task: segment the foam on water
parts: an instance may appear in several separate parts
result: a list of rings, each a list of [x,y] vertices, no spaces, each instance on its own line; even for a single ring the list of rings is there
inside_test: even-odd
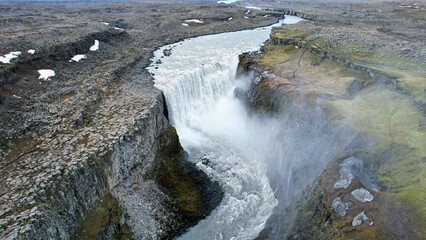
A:
[[[266,173],[264,147],[261,143],[269,140],[260,138],[273,135],[274,125],[250,118],[242,103],[233,97],[233,90],[247,83],[244,79],[236,79],[236,73],[238,62],[238,55],[244,52],[259,50],[260,46],[269,36],[271,27],[213,35],[184,40],[180,43],[164,46],[154,53],[153,63],[148,69],[154,76],[155,86],[163,91],[166,98],[170,120],[177,130],[183,147],[189,154],[190,160],[194,162],[213,179],[219,182],[225,191],[224,199],[218,207],[205,219],[201,221],[179,239],[248,239],[256,237],[262,229],[277,203]],[[173,53],[168,57],[164,56],[164,52],[170,48]],[[161,64],[154,64],[160,60]]]

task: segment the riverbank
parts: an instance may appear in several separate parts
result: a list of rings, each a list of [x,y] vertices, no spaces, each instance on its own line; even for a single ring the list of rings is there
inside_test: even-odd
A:
[[[269,40],[259,53],[242,55],[240,59],[241,69],[256,71],[257,80],[247,98],[254,111],[265,111],[270,114],[278,114],[290,111],[311,112],[318,107],[325,113],[328,124],[332,126],[344,125],[357,133],[356,137],[327,167],[315,183],[294,198],[291,204],[282,208],[277,208],[259,239],[291,238],[303,239],[315,236],[319,239],[341,238],[348,239],[424,239],[426,216],[424,203],[425,181],[424,147],[425,97],[425,59],[424,44],[421,40],[425,35],[419,24],[426,21],[421,15],[425,8],[421,5],[412,9],[401,8],[392,3],[387,3],[376,13],[382,17],[356,18],[350,15],[326,16],[329,10],[307,13],[324,17],[315,21],[283,26],[274,29]],[[373,195],[373,199],[364,202],[354,198],[354,190],[363,188]],[[338,10],[348,12],[352,10],[372,7],[375,3],[359,6],[351,5]],[[396,22],[405,22],[402,26],[386,24],[391,18]],[[337,183],[342,180],[348,174],[347,185],[341,186]],[[348,163],[349,159],[356,159],[357,164]],[[401,32],[407,24],[411,26],[405,32]],[[280,213],[286,218],[279,218]],[[362,221],[356,222],[362,216]],[[407,16],[408,11],[413,15]]]

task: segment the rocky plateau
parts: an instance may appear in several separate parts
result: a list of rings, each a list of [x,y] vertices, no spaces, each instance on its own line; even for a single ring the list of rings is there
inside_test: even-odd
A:
[[[305,21],[273,28],[270,37],[260,51],[241,54],[238,74],[254,73],[250,89],[237,94],[254,114],[273,116],[291,112],[291,116],[312,129],[323,131],[337,128],[341,137],[332,140],[341,143],[338,156],[322,168],[314,181],[289,200],[277,191],[278,205],[257,239],[426,239],[425,181],[426,167],[425,131],[426,61],[425,3],[419,1],[338,1],[326,0],[310,1],[248,0],[227,4],[188,2],[124,2],[103,4],[21,3],[0,3],[0,222],[0,239],[172,239],[207,216],[221,201],[223,194],[221,187],[187,160],[175,129],[168,123],[168,112],[163,94],[153,86],[153,78],[146,70],[154,51],[161,46],[196,36],[260,27],[274,23],[285,14],[303,17]],[[322,117],[324,125],[318,130],[308,124]],[[279,189],[279,182],[271,181],[272,188]],[[303,168],[294,175],[303,177]],[[277,171],[270,169],[271,180]],[[249,15],[245,6],[252,6]]]

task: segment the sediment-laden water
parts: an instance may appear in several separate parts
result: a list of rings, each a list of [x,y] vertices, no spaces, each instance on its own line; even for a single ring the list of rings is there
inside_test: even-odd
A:
[[[226,194],[221,203],[211,214],[179,238],[184,239],[250,239],[256,237],[263,228],[267,219],[278,202],[267,176],[267,162],[271,161],[268,147],[279,127],[275,121],[250,117],[241,102],[232,95],[236,87],[244,88],[248,86],[249,80],[236,78],[236,70],[238,63],[238,55],[244,52],[259,50],[260,46],[270,35],[271,26],[257,29],[212,35],[189,39],[175,44],[164,46],[154,53],[153,64],[148,68],[155,78],[155,86],[164,92],[172,125],[176,128],[183,147],[189,154],[190,161],[194,162],[213,179],[221,184]],[[302,19],[288,15],[283,23],[296,23]]]

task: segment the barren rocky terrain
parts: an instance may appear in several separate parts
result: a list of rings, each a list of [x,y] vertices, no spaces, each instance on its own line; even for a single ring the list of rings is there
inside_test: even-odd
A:
[[[151,77],[145,70],[155,48],[188,37],[267,25],[277,21],[276,17],[252,16],[243,19],[245,9],[228,5],[171,3],[120,3],[90,7],[52,5],[10,4],[0,6],[1,56],[18,51],[23,52],[16,58],[0,63],[1,95],[0,116],[0,181],[0,239],[65,239],[75,234],[76,239],[110,238],[114,236],[124,238],[162,238],[174,236],[207,215],[220,199],[220,189],[192,166],[186,163],[176,134],[167,121],[167,112],[161,92],[155,89]],[[54,71],[54,76],[40,78],[39,70]],[[184,21],[198,18],[200,22]],[[79,56],[79,61],[72,60],[75,55]]]
[[[426,55],[425,4],[420,1],[269,1],[239,1],[233,5],[206,3],[163,2],[113,3],[102,5],[11,3],[0,3],[0,173],[0,239],[171,239],[209,214],[221,200],[222,189],[187,161],[175,130],[169,125],[163,94],[153,86],[152,77],[145,69],[155,48],[190,37],[269,25],[285,14],[300,16],[309,21],[274,28],[269,39],[259,52],[243,54],[240,58],[240,73],[252,70],[257,78],[246,95],[240,94],[253,112],[274,116],[289,110],[307,119],[318,117],[315,110],[320,108],[326,117],[327,127],[345,126],[356,136],[315,182],[296,197],[288,206],[280,202],[258,239],[328,239],[422,239],[426,236],[425,189],[425,87]],[[42,79],[39,70],[53,70],[54,75]],[[247,5],[267,8],[245,14]]]

